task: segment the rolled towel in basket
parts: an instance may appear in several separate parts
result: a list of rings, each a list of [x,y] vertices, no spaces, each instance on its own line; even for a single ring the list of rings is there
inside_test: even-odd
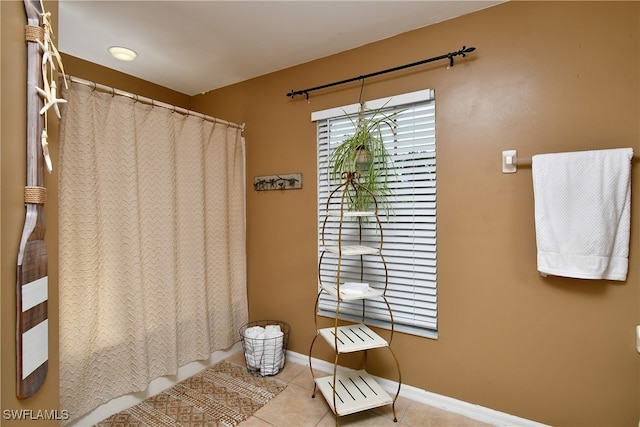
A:
[[[256,370],[260,369],[264,353],[264,348],[265,328],[258,326],[246,328],[244,335],[244,348],[247,367],[251,370]]]
[[[266,325],[265,330],[263,344],[263,356],[260,368],[261,375],[275,375],[281,370],[284,365],[283,341],[284,335],[279,325]]]

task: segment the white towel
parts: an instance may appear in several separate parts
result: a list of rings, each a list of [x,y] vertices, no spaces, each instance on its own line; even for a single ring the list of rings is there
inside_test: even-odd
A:
[[[264,344],[264,349],[262,362],[260,366],[260,371],[261,375],[275,375],[281,370],[284,365],[284,360],[283,341],[284,335],[279,325],[265,325]]]
[[[532,159],[532,169],[535,205],[535,219],[538,269],[541,274],[588,279],[626,280],[628,267],[631,185],[630,176],[633,153],[631,148],[602,150],[535,155]]]
[[[261,368],[264,352],[264,348],[265,328],[259,326],[255,326],[246,329],[244,333],[244,341],[243,339],[245,356],[247,367],[251,370],[257,371]]]

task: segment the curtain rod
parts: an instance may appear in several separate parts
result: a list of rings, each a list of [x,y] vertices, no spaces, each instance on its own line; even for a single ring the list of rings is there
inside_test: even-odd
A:
[[[472,52],[477,48],[464,46],[458,52],[450,52],[446,54],[411,63],[376,72],[347,79],[302,90],[293,91],[293,90],[286,94],[286,96],[293,98],[298,95],[306,94],[307,101],[309,98],[309,92],[330,87],[368,78],[420,65],[444,59],[449,59],[449,65],[451,68],[454,64],[454,57],[460,55],[465,58],[466,54]]]
[[[125,96],[139,102],[167,109],[189,116],[197,117],[210,122],[217,123],[231,127],[237,128],[244,132],[245,124],[238,124],[223,120],[190,110],[134,94],[111,87],[94,82],[82,79],[72,76],[66,76],[69,81],[91,87],[95,90],[111,93],[113,95]]]

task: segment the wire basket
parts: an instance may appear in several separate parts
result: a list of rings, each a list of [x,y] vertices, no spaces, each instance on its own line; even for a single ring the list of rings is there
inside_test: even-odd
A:
[[[242,326],[239,331],[240,335],[247,368],[249,372],[262,376],[270,376],[278,374],[285,367],[285,357],[290,331],[290,326],[285,322],[274,320],[261,320],[248,323]]]

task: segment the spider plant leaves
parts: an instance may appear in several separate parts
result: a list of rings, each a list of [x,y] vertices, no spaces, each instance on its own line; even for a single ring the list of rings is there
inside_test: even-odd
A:
[[[395,136],[396,130],[396,124],[394,118],[400,111],[389,114],[382,113],[382,108],[367,112],[361,109],[357,116],[348,116],[355,128],[354,134],[348,136],[333,149],[329,157],[330,167],[330,180],[340,182],[346,174],[356,174],[359,184],[370,191],[359,191],[353,187],[348,196],[348,209],[354,211],[362,211],[370,209],[371,204],[375,202],[387,211],[387,215],[391,210],[389,196],[393,193],[389,187],[389,178],[395,174],[392,158],[386,148],[383,136],[383,127],[388,127]],[[368,161],[360,161],[364,151],[368,157]]]

